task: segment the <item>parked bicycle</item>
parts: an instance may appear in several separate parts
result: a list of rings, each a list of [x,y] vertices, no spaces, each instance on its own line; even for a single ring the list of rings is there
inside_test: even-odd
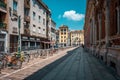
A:
[[[1,70],[7,67],[8,59],[8,55],[5,53],[0,53],[0,72],[1,74]]]
[[[18,54],[18,53],[15,52],[11,57],[11,59],[8,65],[8,67],[10,67],[14,69],[20,69],[22,66],[23,60],[24,62],[24,57],[23,53]]]

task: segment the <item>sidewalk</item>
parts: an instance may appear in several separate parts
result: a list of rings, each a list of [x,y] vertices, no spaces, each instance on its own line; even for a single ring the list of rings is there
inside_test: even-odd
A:
[[[30,75],[40,69],[41,69],[47,65],[62,57],[67,54],[66,52],[74,49],[75,48],[71,48],[63,51],[60,51],[56,54],[52,55],[54,56],[50,56],[44,59],[38,58],[31,60],[30,63],[24,64],[23,65],[22,69],[16,70],[10,69],[6,69],[1,72],[4,73],[0,75],[0,80],[22,80],[26,77]]]

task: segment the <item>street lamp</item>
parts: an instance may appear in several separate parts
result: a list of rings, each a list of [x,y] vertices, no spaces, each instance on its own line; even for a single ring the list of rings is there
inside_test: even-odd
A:
[[[20,20],[21,16],[18,16],[18,55],[20,55],[21,49],[21,37],[20,32],[21,22],[21,18]]]

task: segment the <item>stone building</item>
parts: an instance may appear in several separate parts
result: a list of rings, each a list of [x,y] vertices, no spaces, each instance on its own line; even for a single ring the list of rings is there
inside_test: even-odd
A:
[[[9,40],[8,43],[9,41],[9,50],[10,52],[14,52],[17,51],[18,45],[18,36],[19,30],[18,23],[19,19],[18,21],[18,16],[21,16],[21,22],[20,26],[21,24],[20,33],[23,33],[23,29],[22,31],[24,24],[23,25],[24,20],[23,17],[24,19],[24,0],[19,1],[21,0],[8,0],[8,26],[9,32],[8,30],[9,36],[8,35]]]
[[[120,75],[120,44],[120,13],[120,0],[88,0],[87,3],[86,15],[84,28],[85,32],[85,46],[91,51],[93,55],[96,55],[99,59],[103,60],[106,64],[115,69],[116,72]]]
[[[23,35],[23,47],[24,49],[24,46],[30,49],[38,49],[40,48],[45,49],[50,47],[50,42],[49,44],[50,40],[48,38],[48,31],[49,25],[51,14],[50,10],[49,9],[46,4],[45,4],[40,0],[24,0],[24,13],[25,17],[24,17],[25,19],[23,20],[27,23],[24,26],[24,33],[21,35]],[[27,39],[29,39],[29,41],[27,40]],[[24,39],[25,38],[28,38],[26,39]],[[30,5],[30,9],[29,7]],[[28,33],[25,33],[26,32]]]
[[[59,30],[56,30],[56,48],[60,47],[59,46]]]
[[[8,19],[7,8],[8,4],[7,0],[0,0],[0,52],[7,52],[8,50],[8,46],[9,48],[8,43]]]
[[[82,44],[84,44],[84,31],[82,30],[73,30],[75,31],[71,31],[70,34],[71,45],[74,46],[78,46]]]
[[[18,47],[18,37],[19,29],[20,31],[20,39],[21,43],[20,41],[21,50],[28,50],[39,49],[43,49],[50,48],[50,40],[48,38],[48,30],[50,23],[51,13],[49,9],[46,4],[45,4],[40,0],[8,0],[8,13],[7,11],[8,15],[8,31],[9,29],[8,34],[9,34],[8,37],[9,49],[10,53],[12,52],[16,52]],[[20,25],[20,29],[19,28],[19,23]],[[20,20],[19,22],[19,18],[20,16]]]
[[[50,39],[51,43],[51,47],[54,48],[56,45],[56,24],[51,18],[51,31],[50,36],[51,34],[51,41]]]
[[[64,25],[63,24],[60,28],[59,26],[59,47],[65,47],[69,45],[67,44],[68,42],[68,33],[69,31],[68,26]]]

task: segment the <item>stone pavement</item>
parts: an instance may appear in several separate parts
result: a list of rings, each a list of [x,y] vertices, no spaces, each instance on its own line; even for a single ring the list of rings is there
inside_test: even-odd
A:
[[[83,52],[82,48],[79,48],[73,51],[69,51],[67,55],[61,58],[50,64],[39,70],[33,74],[25,78],[24,80],[119,80],[118,77],[117,77],[111,73],[109,69],[103,64],[101,62],[91,55],[87,53]]]

